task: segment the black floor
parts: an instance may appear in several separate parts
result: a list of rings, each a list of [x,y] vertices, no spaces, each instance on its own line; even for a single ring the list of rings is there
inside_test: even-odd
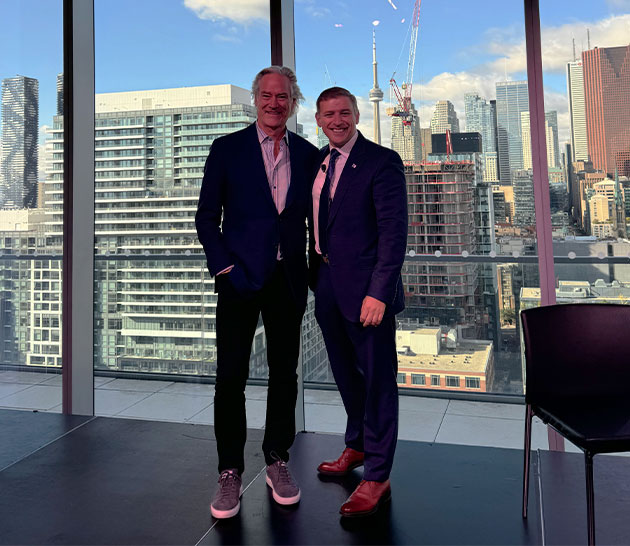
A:
[[[216,457],[212,426],[101,418],[70,418],[59,415],[0,410],[0,544],[87,544],[91,545],[208,544],[542,544],[543,528],[547,545],[585,543],[584,515],[585,511],[582,457],[570,454],[544,453],[533,456],[530,516],[525,522],[520,515],[522,453],[518,450],[459,446],[400,441],[392,479],[393,501],[374,517],[346,522],[338,516],[339,507],[361,478],[360,468],[346,479],[324,481],[314,472],[319,461],[336,455],[344,445],[341,436],[309,433],[298,434],[289,464],[302,490],[302,501],[294,508],[275,505],[264,481],[264,462],[260,449],[262,430],[250,430],[246,452],[245,490],[240,514],[231,520],[215,521],[209,514],[208,504],[216,483]],[[596,457],[597,527],[599,544],[629,544],[630,539],[630,490],[627,478],[630,462],[627,458]],[[538,483],[542,483],[542,522]]]

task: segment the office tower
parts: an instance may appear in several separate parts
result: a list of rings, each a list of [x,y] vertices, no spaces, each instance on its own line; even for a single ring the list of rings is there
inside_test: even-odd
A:
[[[555,167],[559,168],[562,167],[562,163],[560,155],[560,149],[558,133],[558,122],[557,111],[551,111],[545,112],[546,133],[547,137],[548,163],[548,167]],[[551,155],[549,150],[552,150],[553,156]],[[549,159],[551,156],[553,161]]]
[[[64,85],[64,77],[63,73],[57,74],[57,85],[56,83],[57,91],[57,115],[64,115],[64,99],[63,95]]]
[[[521,112],[529,110],[527,81],[506,81],[496,83],[496,104],[498,151],[500,175],[499,177],[502,184],[509,185],[512,180],[511,171],[523,168],[523,151],[521,129]]]
[[[506,208],[505,194],[502,190],[500,186],[493,186],[492,191],[493,205],[494,211],[495,223],[505,223],[507,215]]]
[[[466,132],[479,132],[482,136],[482,152],[496,152],[496,128],[494,122],[494,118],[492,105],[475,93],[467,93],[464,97],[465,105],[466,127]]]
[[[499,175],[498,152],[484,152],[484,181],[493,183],[499,182]]]
[[[597,48],[582,52],[582,59],[584,78],[584,95],[589,159],[593,162],[593,167],[612,176],[616,168],[620,176],[630,176],[630,45],[617,47]]]
[[[492,104],[488,102],[475,93],[467,93],[464,97],[465,104],[466,126],[466,132],[479,132],[482,136],[482,145],[484,169],[484,181],[497,181],[498,177],[496,149],[496,136],[495,113]]]
[[[434,113],[431,122],[431,130],[433,134],[445,133],[447,129],[454,133],[460,131],[459,122],[454,106],[449,100],[439,100],[436,104]]]
[[[531,129],[530,124],[529,111],[521,112],[521,132],[523,155],[523,169],[532,169],[533,167],[532,163],[531,140]]]
[[[625,192],[619,181],[607,178],[599,182],[594,184],[592,188],[592,192],[589,198],[589,208],[591,228],[591,234],[599,238],[620,237],[626,237]]]
[[[410,103],[410,111],[413,115],[409,125],[404,125],[402,116],[391,116],[391,148],[398,153],[404,162],[418,162],[424,160],[423,155],[420,124],[418,114],[414,105]],[[394,111],[400,108],[396,107]]]
[[[572,155],[571,161],[588,161],[588,150],[586,124],[583,69],[582,59],[567,63],[567,79],[568,101],[570,124]]]
[[[426,128],[420,128],[421,142],[421,161],[427,161],[429,156],[432,152],[432,133],[430,127]]]
[[[533,174],[531,170],[518,170],[513,172],[514,202],[515,214],[514,221],[514,225],[521,227],[531,226],[535,226],[535,208],[534,199]]]
[[[0,169],[3,186],[0,190],[0,208],[37,208],[38,127],[38,80],[22,76],[2,80],[2,162]]]
[[[325,134],[321,127],[317,126],[316,129],[317,147],[321,149],[323,147],[328,145],[329,144],[329,140],[327,136]]]
[[[379,88],[377,78],[377,65],[376,56],[375,33],[375,29],[373,29],[373,87],[369,93],[369,99],[373,106],[373,141],[378,144],[381,144],[380,117],[379,104],[383,99],[383,91]]]
[[[532,156],[531,137],[530,116],[529,111],[523,111],[521,114],[521,129],[523,156],[523,169],[533,169]],[[556,166],[557,160],[557,155],[559,147],[557,141],[557,115],[556,118],[556,130],[551,126],[546,115],[545,124],[545,131],[548,168],[550,172],[554,169],[559,168]],[[554,117],[550,115],[550,120]],[[553,114],[557,114],[554,110]]]

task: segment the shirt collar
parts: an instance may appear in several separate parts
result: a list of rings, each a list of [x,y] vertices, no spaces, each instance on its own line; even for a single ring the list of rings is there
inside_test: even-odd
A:
[[[335,149],[346,159],[347,159],[358,137],[358,130],[354,134],[349,141],[340,148],[334,147],[329,145],[329,150]]]
[[[255,123],[258,135],[259,143],[262,144],[266,139],[272,140],[272,138],[263,131],[259,125],[257,121]],[[288,146],[289,142],[288,135],[289,131],[285,128],[285,130],[284,134],[282,138]]]

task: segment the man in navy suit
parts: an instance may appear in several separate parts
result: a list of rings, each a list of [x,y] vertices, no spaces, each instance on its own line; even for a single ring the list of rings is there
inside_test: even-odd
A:
[[[397,440],[398,418],[397,359],[395,340],[395,315],[405,307],[401,273],[406,249],[407,229],[406,185],[402,161],[397,153],[366,140],[356,128],[359,118],[356,98],[346,89],[335,87],[323,91],[317,101],[316,119],[331,143],[320,153],[320,166],[312,188],[313,211],[310,217],[310,282],[315,294],[315,314],[322,331],[331,367],[347,413],[346,447],[338,459],[321,463],[317,469],[321,474],[337,476],[345,475],[357,466],[364,466],[363,480],[339,511],[344,516],[359,516],[373,513],[391,494],[389,479]]]
[[[298,101],[303,99],[293,72],[285,67],[272,66],[259,72],[252,85],[252,93],[257,111],[257,121],[249,127],[214,140],[206,163],[196,219],[197,230],[218,295],[216,314],[217,361],[214,406],[214,423],[218,454],[219,486],[211,504],[211,514],[217,518],[230,518],[239,512],[246,435],[245,387],[249,372],[250,352],[260,314],[265,328],[269,374],[265,433],[262,447],[267,465],[267,479],[277,503],[288,505],[299,501],[300,492],[286,465],[295,435],[295,411],[301,323],[307,300],[306,219],[308,214],[310,183],[317,156],[316,147],[286,128],[287,119],[297,111]]]

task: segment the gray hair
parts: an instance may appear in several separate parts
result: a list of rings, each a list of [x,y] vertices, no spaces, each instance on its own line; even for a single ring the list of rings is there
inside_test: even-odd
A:
[[[260,88],[260,82],[263,76],[270,74],[277,74],[287,77],[290,83],[290,97],[292,101],[290,116],[294,115],[298,109],[298,103],[305,101],[297,82],[297,78],[294,72],[290,68],[283,66],[278,66],[274,65],[263,69],[256,75],[252,84],[252,90],[251,92],[255,106],[256,104]]]

